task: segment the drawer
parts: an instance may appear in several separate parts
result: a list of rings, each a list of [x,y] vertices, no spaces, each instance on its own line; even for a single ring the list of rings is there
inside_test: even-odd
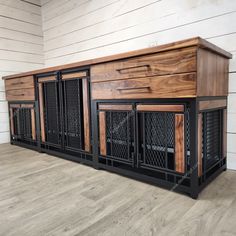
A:
[[[6,91],[6,97],[7,101],[31,101],[35,100],[35,93],[34,88],[28,88],[26,89],[18,89]]]
[[[34,87],[34,81],[33,76],[26,76],[28,77],[24,77],[12,79],[6,80],[5,83],[6,91],[11,90],[17,89],[32,88]]]
[[[108,81],[126,79],[135,78],[139,78],[151,76],[173,74],[191,72],[196,72],[196,48],[194,47],[176,50],[137,57],[120,61],[111,62],[95,65],[91,67],[91,82],[97,82]]]
[[[95,83],[92,83],[92,99],[128,99],[155,98],[167,98],[190,97],[196,97],[196,72],[193,73],[179,74],[174,75],[158,76],[143,78],[132,79],[111,81]]]

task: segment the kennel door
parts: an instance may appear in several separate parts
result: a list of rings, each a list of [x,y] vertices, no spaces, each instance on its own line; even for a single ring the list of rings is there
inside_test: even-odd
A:
[[[138,104],[137,106],[138,122],[138,135],[139,139],[138,144],[139,153],[138,158],[138,164],[140,168],[149,168],[153,169],[158,168],[166,169],[182,173],[184,173],[186,169],[186,162],[185,133],[185,124],[184,105],[152,105]]]
[[[81,150],[85,151],[90,152],[91,148],[90,139],[90,130],[89,107],[89,100],[88,77],[88,71],[77,71],[79,72],[68,73],[62,74],[62,83],[63,99],[63,103],[64,135],[64,141],[65,149],[76,151]]]
[[[10,120],[11,138],[13,141],[17,141],[29,144],[34,145],[36,140],[36,130],[35,115],[35,111],[34,104],[10,104],[9,108],[10,114]]]
[[[60,149],[61,145],[61,134],[60,123],[61,125],[60,116],[60,111],[59,106],[60,108],[59,95],[58,82],[55,75],[52,76],[44,77],[38,79],[39,97],[40,118],[41,138],[42,143],[46,144],[50,146],[59,147]]]
[[[116,104],[99,104],[99,112],[98,110],[99,116],[99,148],[100,156],[106,158],[112,159],[122,163],[133,164],[134,160],[134,119],[135,115],[131,104]]]

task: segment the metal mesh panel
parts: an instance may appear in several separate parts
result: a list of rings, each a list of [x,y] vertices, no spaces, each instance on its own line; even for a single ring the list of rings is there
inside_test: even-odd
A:
[[[134,118],[132,113],[130,112],[123,112],[109,111],[111,112],[106,112],[106,122],[107,154],[110,156],[114,157],[128,161],[132,161],[132,157],[131,153],[133,152],[134,140],[134,134],[133,130],[134,124]]]
[[[65,118],[65,138],[66,142],[65,146],[77,149],[82,149],[83,147],[83,137],[82,104],[83,104],[82,97],[82,81],[80,80],[69,80],[67,81],[63,81],[64,85],[65,113],[64,120]]]
[[[22,108],[18,109],[13,109],[14,128],[14,132],[18,139],[23,140],[30,140],[32,139],[32,135],[31,116],[31,109],[27,108]]]
[[[141,126],[143,130],[141,140],[142,154],[141,163],[144,165],[172,169],[174,168],[173,155],[174,157],[174,141],[175,129],[174,125],[175,125],[174,113],[162,112],[149,112],[145,113],[142,113],[142,121],[143,125]]]
[[[50,143],[57,144],[61,143],[60,142],[59,131],[60,124],[58,108],[58,101],[57,86],[56,82],[47,82],[49,83],[44,83],[44,87],[43,85],[44,90],[45,120],[45,125],[46,141]]]
[[[203,113],[203,147],[204,153],[203,157],[204,165],[205,169],[208,169],[210,167],[220,159],[221,153],[221,126],[222,128],[221,121],[221,110],[216,110],[218,111],[214,111]]]

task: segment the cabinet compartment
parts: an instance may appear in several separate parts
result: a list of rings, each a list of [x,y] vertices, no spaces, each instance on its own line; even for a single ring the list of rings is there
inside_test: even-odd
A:
[[[14,142],[18,142],[27,144],[32,145],[36,145],[36,131],[35,116],[35,112],[34,105],[32,104],[11,104],[9,105],[10,109],[10,118],[11,136],[11,140]]]

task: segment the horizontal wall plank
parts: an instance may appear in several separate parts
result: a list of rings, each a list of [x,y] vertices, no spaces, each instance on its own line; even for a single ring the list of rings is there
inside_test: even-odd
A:
[[[20,21],[13,19],[0,16],[0,28],[5,28],[14,30],[31,34],[39,36],[43,36],[42,30],[42,26],[38,25],[34,25],[26,22]]]
[[[7,50],[3,49],[4,50],[0,50],[0,60],[12,61],[14,63],[15,61],[22,62],[34,63],[38,64],[42,64],[44,63],[44,59],[43,55],[34,54],[32,53],[28,53],[12,51]]]
[[[227,136],[227,152],[234,153],[236,153],[236,144],[235,146],[236,134],[234,133],[228,133]]]
[[[236,170],[236,153],[227,153],[227,168],[229,169]]]
[[[1,133],[0,134],[0,143],[6,143],[10,142],[10,137],[9,132],[3,132]]]
[[[236,93],[236,73],[230,73],[229,76],[229,93]]]
[[[8,5],[1,5],[0,3],[0,15],[4,17],[10,18],[24,22],[29,23],[33,25],[39,26],[43,25],[41,23],[41,16],[39,15],[33,14],[24,10],[19,9],[7,6]]]
[[[42,55],[43,49],[43,45],[30,44],[30,43],[25,42],[21,42],[10,39],[6,39],[0,38],[0,49],[2,50],[6,49],[8,50],[12,50],[21,52],[32,53],[40,55]]]
[[[27,2],[26,2],[19,0],[0,0],[0,5],[4,5],[9,7],[19,9],[25,11],[27,13],[31,13],[41,16],[41,7],[39,6],[34,5]]]
[[[228,113],[227,122],[227,132],[234,133],[236,133],[236,113]]]
[[[10,29],[7,29],[1,28],[1,33],[0,37],[2,38],[9,39],[17,40],[15,41],[27,42],[31,44],[34,44],[43,45],[43,38],[42,36],[38,36],[30,34],[23,32],[18,31]]]
[[[236,115],[236,94],[229,94],[228,99],[228,113],[235,113]]]

